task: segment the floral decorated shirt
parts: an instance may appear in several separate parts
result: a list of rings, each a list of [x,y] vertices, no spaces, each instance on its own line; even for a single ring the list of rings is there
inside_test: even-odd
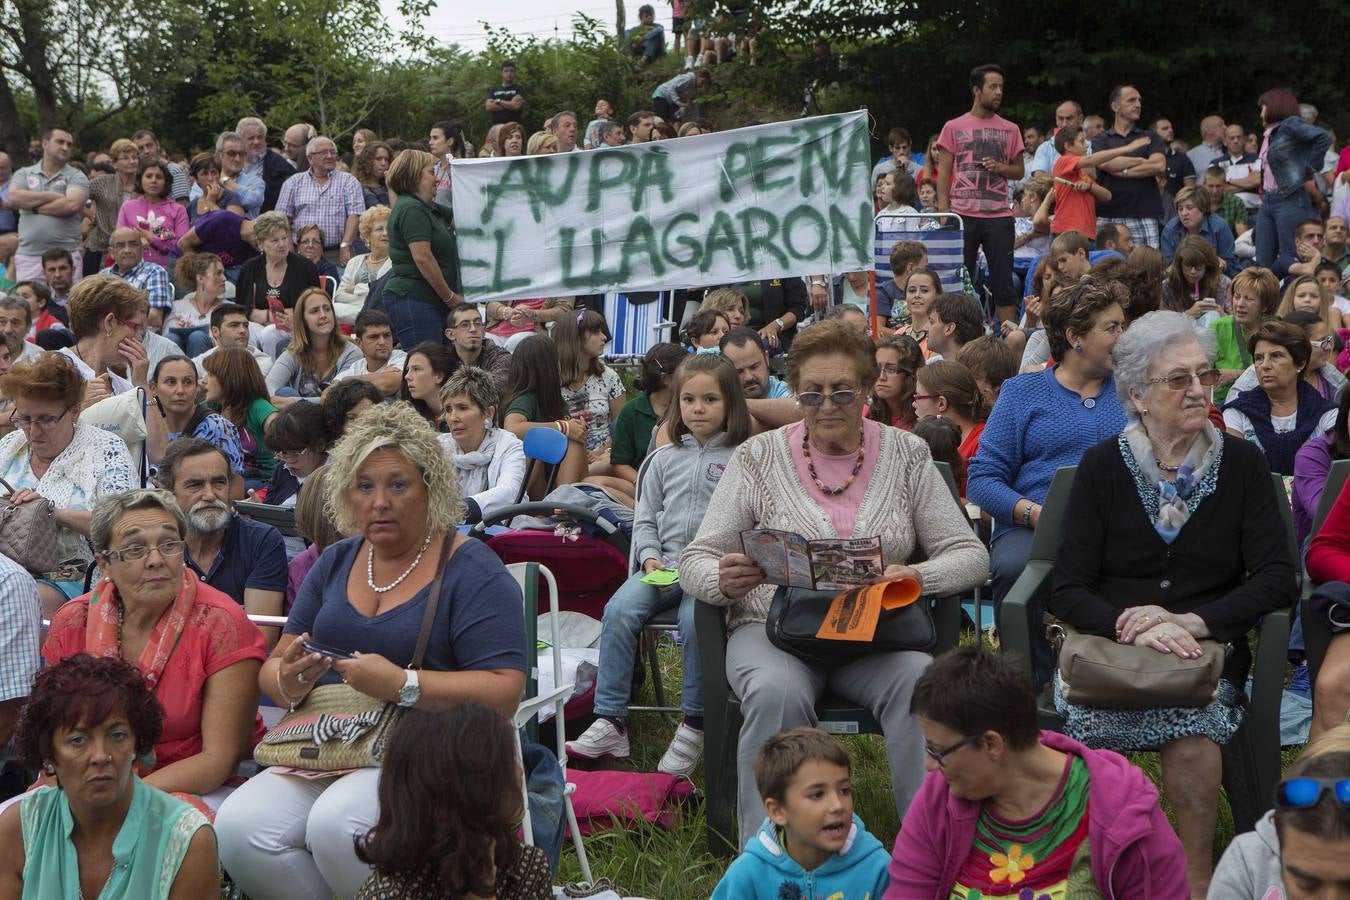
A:
[[[981,810],[969,858],[961,868],[951,894],[952,900],[980,900],[990,897],[1013,897],[1019,900],[1083,900],[1102,896],[1096,889],[1088,858],[1088,819],[1089,771],[1081,757],[1070,756],[1059,785],[1044,809],[1029,819],[1021,821],[1004,820],[986,804]]]

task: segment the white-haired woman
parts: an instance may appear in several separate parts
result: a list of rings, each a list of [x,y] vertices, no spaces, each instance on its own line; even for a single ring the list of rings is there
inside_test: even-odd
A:
[[[338,532],[357,535],[329,546],[304,580],[283,635],[259,676],[260,687],[282,707],[298,705],[315,685],[344,681],[367,695],[411,707],[435,709],[472,699],[511,715],[523,689],[526,660],[521,592],[498,558],[484,545],[456,534],[464,510],[456,482],[432,427],[407,405],[397,404],[369,410],[353,423],[332,450],[324,487]],[[314,780],[268,771],[248,781],[222,806],[216,822],[222,862],[237,884],[254,900],[352,897],[371,874],[369,867],[357,859],[352,839],[372,827],[378,818],[378,768],[366,768],[339,777]],[[421,672],[408,669],[439,562],[445,552],[451,552]],[[338,660],[303,650],[309,637],[352,656]]]
[[[369,248],[368,252],[353,256],[343,271],[342,277],[333,299],[334,309],[342,325],[352,325],[364,306],[371,284],[390,271],[392,264],[390,259],[387,224],[391,211],[389,207],[381,205],[368,208],[360,215],[358,227],[362,242]]]
[[[1209,882],[1221,771],[1220,751],[1241,724],[1240,690],[1252,660],[1244,637],[1264,613],[1290,605],[1297,595],[1294,569],[1266,458],[1254,444],[1225,437],[1208,419],[1209,394],[1219,378],[1214,335],[1179,312],[1156,311],[1139,318],[1116,344],[1113,352],[1116,389],[1128,420],[1123,433],[1088,450],[1079,464],[1063,524],[1064,537],[1057,559],[1050,611],[1079,630],[1164,653],[1198,657],[1200,639],[1211,638],[1233,644],[1216,699],[1206,707],[1111,710],[1068,705],[1055,681],[1056,705],[1067,718],[1066,733],[1091,747],[1161,747],[1163,785],[1176,813],[1177,831],[1185,848],[1192,897],[1204,897]],[[1153,526],[1141,529],[1141,516]]]

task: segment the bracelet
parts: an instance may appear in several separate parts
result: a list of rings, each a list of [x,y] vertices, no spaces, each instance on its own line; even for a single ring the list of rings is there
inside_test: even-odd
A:
[[[559,432],[563,434],[567,434],[567,428],[566,424],[564,420],[558,420],[553,424],[558,428]]]
[[[279,697],[288,707],[288,711],[294,712],[298,701],[293,701],[284,689],[281,674],[281,667],[279,663],[277,671],[277,685]],[[301,700],[305,699],[302,696]]]
[[[1030,500],[1028,500],[1021,517],[1023,527],[1030,527],[1031,525],[1032,509],[1034,505]]]

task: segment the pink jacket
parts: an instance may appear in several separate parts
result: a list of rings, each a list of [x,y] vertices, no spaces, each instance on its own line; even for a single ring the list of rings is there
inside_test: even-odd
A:
[[[1093,750],[1062,734],[1043,730],[1039,740],[1048,747],[1083,758],[1090,778],[1088,807],[1090,860],[1094,878],[1107,900],[1189,900],[1184,849],[1160,807],[1157,791],[1151,781],[1125,758],[1111,751]],[[948,900],[959,869],[969,856],[981,804],[949,796],[946,779],[937,771],[929,773],[907,812],[889,864],[890,882],[882,900]]]

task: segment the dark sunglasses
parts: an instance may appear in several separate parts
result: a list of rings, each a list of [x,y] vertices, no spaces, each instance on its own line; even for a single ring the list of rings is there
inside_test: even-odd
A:
[[[821,407],[827,398],[837,407],[851,407],[857,398],[857,392],[852,390],[839,390],[827,394],[819,392],[801,392],[797,394],[797,400],[803,407]]]
[[[1324,791],[1331,789],[1338,805],[1344,809],[1350,809],[1350,779],[1298,777],[1284,780],[1277,785],[1275,803],[1278,809],[1308,809],[1317,806]]]

